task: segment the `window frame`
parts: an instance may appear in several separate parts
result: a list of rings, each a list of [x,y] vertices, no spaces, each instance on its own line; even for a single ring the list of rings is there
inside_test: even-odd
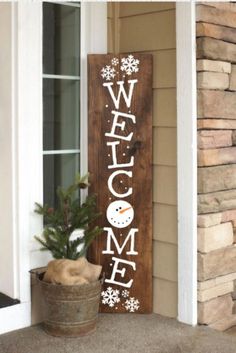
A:
[[[14,292],[20,300],[20,304],[0,309],[0,334],[25,327],[30,326],[31,318],[30,277],[29,273],[30,269],[46,265],[49,257],[46,253],[39,251],[39,246],[33,238],[34,234],[39,234],[42,229],[42,221],[34,212],[34,201],[42,202],[43,194],[43,179],[42,168],[43,164],[42,123],[42,6],[42,0],[35,2],[10,2],[6,5],[11,13],[9,27],[11,31],[11,73],[12,89],[9,98],[12,106],[11,113],[12,124],[10,132],[11,138],[7,147],[13,149],[12,158],[12,168],[10,177],[14,203],[13,207],[6,210],[12,218],[13,230],[9,235],[13,244],[8,254],[12,259],[13,265],[12,273]],[[107,3],[81,3],[81,80],[84,88],[81,92],[81,117],[87,117],[87,53],[107,53]],[[87,172],[87,119],[81,119],[81,131],[82,137],[81,144],[82,148],[81,153],[81,173]],[[5,177],[9,179],[9,174]]]
[[[79,98],[79,116],[77,117],[79,120],[79,131],[78,135],[79,141],[79,145],[73,148],[69,148],[65,149],[61,148],[53,149],[44,149],[44,143],[43,146],[43,151],[42,149],[43,157],[43,164],[44,166],[45,156],[55,156],[53,157],[59,156],[64,157],[67,155],[76,155],[76,159],[78,162],[80,168],[81,152],[81,143],[80,138],[83,133],[81,130],[81,106],[80,108],[81,103]],[[44,79],[53,81],[58,80],[62,83],[68,81],[72,82],[75,81],[79,83],[79,93],[81,90],[81,73],[78,75],[67,75],[54,73],[54,74],[49,73],[45,72],[43,67],[42,79],[43,83],[42,95],[43,95],[42,101],[43,99],[42,104],[44,104]],[[51,0],[45,1],[45,3],[49,3],[53,5],[67,7],[80,10],[80,22],[79,41],[79,45],[81,40],[82,35],[81,20],[81,3],[63,2],[57,2]],[[78,48],[79,54],[79,59],[81,55],[81,44]],[[42,53],[42,59],[43,61],[44,50],[44,46],[43,44]],[[43,193],[45,196],[45,189],[44,191],[45,184],[43,186]],[[42,11],[42,20],[44,23],[43,16],[43,8]],[[44,126],[42,126],[43,132],[44,130]],[[59,185],[55,185],[56,188]],[[42,32],[44,30],[42,27]],[[43,119],[44,121],[44,115]],[[73,118],[76,119],[76,117]],[[44,169],[43,172],[44,175]],[[55,192],[54,195],[55,198]],[[46,202],[46,200],[43,201]],[[44,38],[44,33],[43,36]],[[43,138],[44,140],[44,135]],[[44,114],[44,110],[43,113]],[[44,180],[43,183],[44,184]]]

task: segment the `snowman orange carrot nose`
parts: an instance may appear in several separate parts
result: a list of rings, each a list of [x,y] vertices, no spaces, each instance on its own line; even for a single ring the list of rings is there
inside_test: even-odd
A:
[[[130,207],[123,209],[118,212],[121,214],[122,214],[128,210],[132,208]]]

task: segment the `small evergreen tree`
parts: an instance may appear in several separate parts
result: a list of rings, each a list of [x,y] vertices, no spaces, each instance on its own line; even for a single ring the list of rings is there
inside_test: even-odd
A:
[[[89,186],[88,179],[88,174],[82,177],[78,174],[73,184],[66,189],[58,187],[57,192],[58,206],[54,208],[51,207],[46,204],[42,206],[36,202],[36,207],[35,212],[44,216],[45,226],[43,230],[42,237],[35,236],[35,238],[42,246],[41,250],[46,250],[50,251],[55,259],[59,259],[63,258],[75,260],[86,255],[87,250],[94,238],[102,232],[102,229],[97,226],[92,226],[93,221],[97,219],[100,214],[96,210],[96,195],[88,195],[85,201],[81,206],[80,199],[76,194],[80,189],[84,189]],[[84,237],[71,240],[70,239],[72,232],[78,229],[84,229]]]

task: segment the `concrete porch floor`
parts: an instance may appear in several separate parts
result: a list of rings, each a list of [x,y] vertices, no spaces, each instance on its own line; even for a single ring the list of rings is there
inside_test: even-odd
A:
[[[6,334],[0,336],[0,353],[119,353],[206,353],[236,353],[236,337],[225,333],[221,333],[205,327],[199,327],[193,328],[179,323],[172,319],[165,318],[155,314],[149,315],[121,315],[101,314],[99,317],[97,332],[87,337],[72,339],[57,338],[46,335],[39,325]]]

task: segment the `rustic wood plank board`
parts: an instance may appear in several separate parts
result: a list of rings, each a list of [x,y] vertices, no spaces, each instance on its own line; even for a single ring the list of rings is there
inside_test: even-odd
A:
[[[121,59],[128,57],[124,55],[115,55],[119,61],[119,65],[112,65],[113,55],[88,55],[88,92],[89,102],[88,141],[88,151],[89,171],[91,175],[91,191],[98,194],[97,203],[102,215],[99,220],[99,225],[105,228],[103,232],[92,245],[89,256],[92,262],[102,264],[105,275],[104,290],[100,310],[104,312],[127,312],[148,313],[152,311],[152,56],[147,54],[134,54],[134,59],[139,61],[137,65],[138,71],[128,75],[127,66],[125,71],[121,70]],[[115,77],[110,80],[101,76],[101,70],[107,65],[114,69]],[[127,95],[127,101],[121,93],[119,104],[114,102],[122,85]]]

